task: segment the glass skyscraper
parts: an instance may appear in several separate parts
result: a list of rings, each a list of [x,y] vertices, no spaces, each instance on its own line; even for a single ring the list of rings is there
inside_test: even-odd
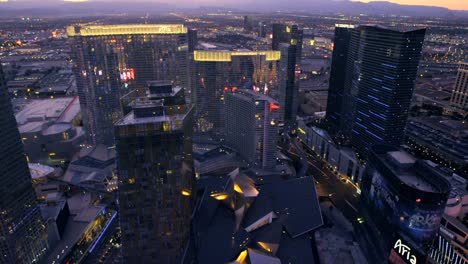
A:
[[[351,34],[354,28],[353,26],[345,25],[335,25],[334,44],[331,69],[327,102],[326,120],[329,131],[332,135],[340,133],[344,126],[344,117],[346,114],[343,109],[345,101],[345,85],[348,55],[349,51]]]
[[[302,54],[303,30],[300,30],[297,25],[290,26],[282,24],[273,24],[273,32],[272,49],[281,51],[281,57],[279,71],[280,90],[278,100],[282,108],[281,108],[280,112],[282,120],[286,125],[288,129],[294,126],[297,114],[298,106],[299,77],[300,73],[300,65]]]
[[[225,96],[226,108],[226,138],[227,144],[241,154],[251,166],[266,169],[274,169],[276,162],[277,140],[278,133],[279,107],[278,102],[267,96],[250,90],[239,90],[237,91],[228,91]]]
[[[414,87],[426,29],[421,29],[409,31],[401,31],[372,26],[360,26],[353,33],[351,38],[347,77],[352,80],[346,84],[351,95],[357,99],[347,101],[355,103],[355,108],[350,137],[352,145],[362,154],[368,151],[372,145],[383,144],[398,146],[403,139],[409,109]],[[348,111],[349,107],[342,110]]]
[[[31,178],[23,147],[10,100],[5,83],[3,74],[0,63],[0,175],[0,263],[5,264],[14,264],[39,263],[41,259],[47,252],[48,247],[47,240],[47,235],[38,204],[37,204],[35,191],[32,186]]]
[[[280,58],[280,52],[276,51],[251,51],[247,50],[227,51],[210,51],[198,50],[194,52],[194,63],[195,71],[192,91],[196,106],[195,120],[197,129],[202,132],[211,131],[222,134],[224,133],[224,118],[225,114],[224,99],[224,94],[229,90],[246,89],[274,96],[278,91],[277,63]]]
[[[189,86],[188,75],[188,52],[189,48],[188,31],[184,25],[173,24],[169,25],[140,24],[138,25],[107,25],[73,26],[67,28],[67,35],[72,38],[72,43],[74,66],[73,70],[76,80],[84,124],[91,143],[103,143],[111,146],[114,142],[113,123],[121,117],[119,98],[131,89],[145,89],[147,81],[160,80],[169,80],[184,87]]]
[[[150,86],[147,97],[136,99],[131,105],[133,110],[115,124],[117,166],[119,181],[119,202],[120,224],[122,235],[122,251],[124,263],[180,263],[188,243],[193,200],[195,193],[194,188],[195,180],[192,156],[192,107],[188,105],[167,105],[163,93],[166,97],[177,96],[177,90],[171,89],[163,83]]]
[[[360,26],[356,28],[346,25],[337,25],[335,32],[335,40],[327,109],[327,122],[332,133],[337,133],[344,138],[343,142],[349,142],[361,154],[366,153],[372,145],[385,144],[398,146],[402,141],[418,68],[425,33],[425,29],[405,31],[384,28],[376,26]]]

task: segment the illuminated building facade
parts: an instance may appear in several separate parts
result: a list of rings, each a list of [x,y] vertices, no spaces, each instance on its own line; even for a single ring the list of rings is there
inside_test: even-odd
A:
[[[451,105],[459,109],[466,111],[468,111],[468,62],[464,62],[460,64],[458,71],[457,78],[455,83],[455,87],[452,94],[451,101]]]
[[[468,240],[468,230],[465,223],[463,222],[466,212],[459,215],[453,215],[445,214],[441,221],[440,228],[431,250],[428,261],[428,263],[435,264],[464,264],[468,263],[468,250],[467,246]],[[462,204],[466,207],[466,196],[462,201],[458,200],[456,204]]]
[[[400,144],[403,138],[415,81],[426,29],[420,29],[406,32],[374,26],[360,26],[353,30],[350,38],[344,89],[341,108],[340,123],[340,131],[349,138],[351,143],[361,155],[367,152],[374,144],[385,144],[396,146]],[[331,89],[332,93],[337,91]],[[333,108],[337,106],[328,105]]]
[[[240,153],[246,159],[249,164],[259,168],[268,169],[273,169],[276,164],[276,150],[278,130],[279,110],[278,102],[269,97],[250,90],[233,90],[225,92],[226,120],[226,138],[227,144]]]
[[[286,124],[287,129],[295,126],[298,107],[299,75],[300,77],[300,65],[302,54],[303,30],[300,30],[297,25],[290,26],[282,24],[273,24],[273,32],[272,49],[277,50],[281,52],[281,59],[279,65],[279,96],[273,98],[278,98],[280,104],[282,108],[280,113],[282,121]]]
[[[196,126],[199,131],[213,131],[220,134],[224,134],[224,118],[225,114],[224,103],[224,95],[226,91],[234,89],[245,89],[271,95],[278,94],[277,63],[280,59],[280,51],[251,51],[247,50],[231,51],[210,51],[198,50],[194,52],[195,73],[192,90],[196,106]]]
[[[386,258],[390,263],[424,263],[429,253],[433,241],[437,234],[451,188],[449,182],[429,164],[422,160],[418,160],[410,154],[395,147],[384,145],[378,145],[371,148],[367,165],[362,182],[362,198],[361,214],[363,218],[360,232],[371,232],[373,236],[379,233],[379,240],[368,248],[383,258],[373,263],[385,263]],[[413,258],[417,260],[411,262]]]
[[[122,250],[124,263],[180,263],[188,242],[195,180],[192,156],[192,107],[185,105],[179,105],[167,106],[162,103],[167,100],[159,99],[144,98],[135,100],[132,104],[132,111],[116,123],[115,127],[118,177],[119,181],[118,193],[119,201],[120,225],[122,232]]]
[[[0,263],[11,264],[20,264],[39,263],[48,250],[47,235],[38,204],[36,200],[36,195],[31,182],[31,177],[16,122],[9,96],[6,88],[3,73],[0,64],[0,176]]]
[[[131,90],[136,89],[143,89],[148,81],[157,80],[168,80],[185,87],[189,86],[188,75],[188,59],[189,41],[188,29],[182,25],[160,25],[142,24],[140,25],[107,25],[85,26],[72,26],[67,28],[67,35],[72,38],[72,43],[74,66],[73,70],[75,75],[85,128],[89,136],[89,140],[95,144],[101,143],[110,145],[114,143],[113,124],[121,117],[119,97]]]

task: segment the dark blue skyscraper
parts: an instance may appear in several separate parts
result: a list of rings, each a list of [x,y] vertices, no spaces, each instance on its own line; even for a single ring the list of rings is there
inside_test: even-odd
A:
[[[0,263],[5,264],[15,264],[38,263],[47,252],[48,244],[44,223],[42,220],[39,207],[36,201],[36,196],[31,182],[31,178],[14,114],[4,81],[3,73],[0,65],[0,175]]]
[[[329,85],[326,118],[330,134],[336,134],[340,132],[344,126],[344,115],[343,110],[345,95],[346,67],[348,58],[351,36],[354,26],[344,25],[336,25],[335,30],[333,55],[332,56],[332,62]]]
[[[327,122],[332,134],[342,135],[344,139],[352,144],[360,154],[366,153],[372,145],[378,144],[399,145],[403,137],[410,104],[412,96],[425,33],[425,28],[411,31],[401,31],[374,26],[361,26],[354,28],[347,26],[337,26],[335,33],[335,45],[334,49],[327,109]]]
[[[347,72],[349,80],[347,90],[355,100],[346,100],[351,103],[355,103],[355,109],[351,131],[351,142],[361,154],[369,150],[371,146],[378,144],[385,144],[398,146],[402,141],[418,68],[425,33],[425,29],[421,29],[403,32],[374,26],[361,26],[352,34]],[[342,109],[347,112],[350,109]]]
[[[279,77],[280,83],[280,87],[279,102],[282,108],[281,111],[281,118],[286,125],[287,128],[293,127],[296,119],[298,104],[299,77],[300,71],[300,63],[302,54],[303,30],[300,30],[297,25],[289,26],[281,24],[273,24],[273,32],[272,49],[282,51],[279,69],[280,73]]]

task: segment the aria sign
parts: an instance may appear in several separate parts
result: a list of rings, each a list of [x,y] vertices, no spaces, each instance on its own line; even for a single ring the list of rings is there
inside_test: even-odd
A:
[[[395,244],[393,248],[399,255],[408,261],[412,264],[416,264],[417,263],[417,259],[415,255],[413,254],[411,254],[411,248],[403,243],[401,240],[402,239],[398,239]]]

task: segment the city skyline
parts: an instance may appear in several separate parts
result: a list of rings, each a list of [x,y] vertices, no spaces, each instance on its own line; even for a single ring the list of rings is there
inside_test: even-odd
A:
[[[162,264],[282,264],[345,264],[467,264],[468,226],[468,42],[468,12],[435,7],[405,6],[385,2],[365,4],[346,0],[326,1],[242,0],[228,4],[226,0],[184,1],[159,4],[149,0],[125,2],[68,0],[45,0],[40,8],[21,0],[0,6],[0,40],[0,264],[131,264],[135,263]]]
[[[381,0],[335,0],[334,2],[346,2],[375,3],[379,2],[397,4],[407,6],[414,6],[439,7],[447,8],[451,10],[468,10],[468,3],[461,0],[449,0],[442,2],[435,0],[387,0],[389,1]],[[231,3],[233,2],[226,0],[217,1],[213,0],[198,0],[194,1],[184,0],[169,1],[163,0],[137,0],[141,3],[153,3],[155,4],[160,3],[178,5],[184,5],[180,7],[203,5],[210,5],[222,7],[222,6],[231,7],[240,7],[255,4],[259,1],[246,0],[236,1],[236,5]],[[78,4],[83,3],[93,3],[115,1],[109,0],[48,0],[44,2],[42,0],[40,4],[49,3],[57,3],[61,2]],[[23,3],[33,4],[32,0],[0,0],[0,3]],[[298,0],[298,3],[307,3],[303,0]],[[126,1],[120,0],[121,3],[129,3]],[[319,2],[324,0],[313,0]]]

